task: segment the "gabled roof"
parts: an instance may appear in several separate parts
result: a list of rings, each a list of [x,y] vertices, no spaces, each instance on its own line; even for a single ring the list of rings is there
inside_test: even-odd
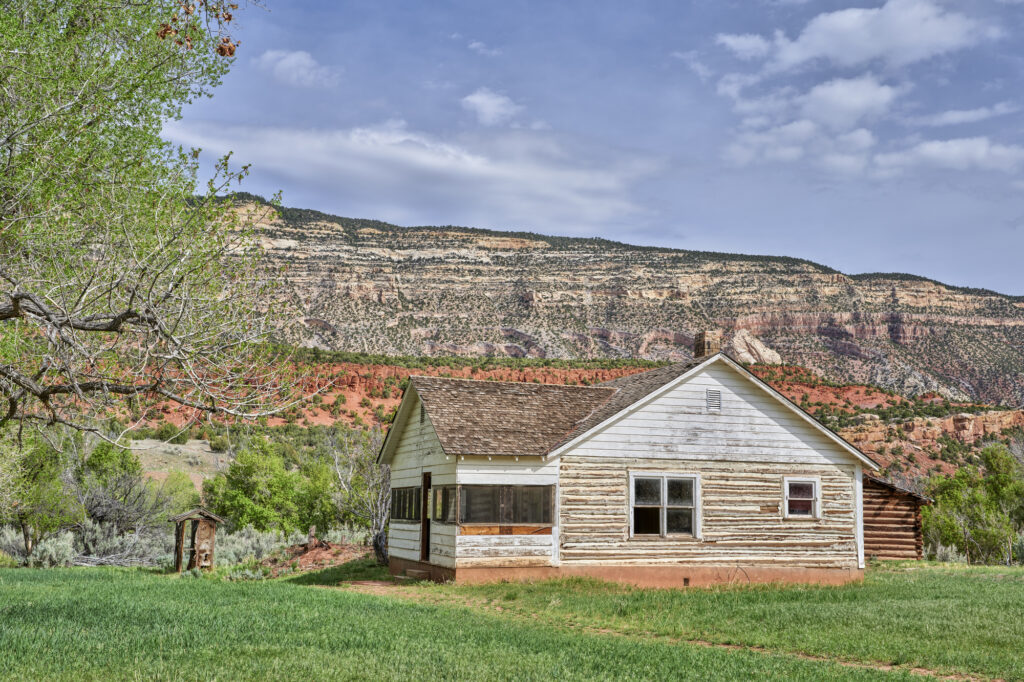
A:
[[[763,381],[724,354],[720,353],[698,360],[670,365],[612,380],[590,387],[413,376],[393,426],[383,444],[379,458],[389,457],[395,446],[391,437],[411,417],[412,396],[419,396],[445,453],[449,455],[532,456],[556,455],[620,419],[653,398],[685,380],[689,375],[714,362],[723,362],[754,383],[869,468],[879,469],[876,463]]]
[[[168,521],[174,523],[190,519],[203,517],[216,523],[224,523],[226,520],[218,516],[203,507],[198,507],[169,518]]]
[[[544,455],[573,432],[577,424],[615,394],[615,388],[507,382],[500,382],[416,376],[411,378],[411,384],[424,405],[445,453],[451,455]]]

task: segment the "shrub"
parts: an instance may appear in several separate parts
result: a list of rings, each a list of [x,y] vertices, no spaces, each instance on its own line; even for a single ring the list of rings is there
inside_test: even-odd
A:
[[[218,534],[215,551],[215,563],[219,565],[229,565],[238,564],[248,560],[260,560],[274,552],[285,547],[305,542],[307,538],[304,534],[296,532],[288,536],[276,531],[266,532],[260,532],[248,526],[233,533]]]
[[[211,438],[209,442],[210,447],[213,452],[225,452],[229,451],[231,444],[227,436],[219,435]]]
[[[70,566],[77,555],[74,545],[74,536],[70,531],[65,531],[54,536],[43,540],[35,547],[27,562],[29,566],[37,566],[46,568],[60,566]]]

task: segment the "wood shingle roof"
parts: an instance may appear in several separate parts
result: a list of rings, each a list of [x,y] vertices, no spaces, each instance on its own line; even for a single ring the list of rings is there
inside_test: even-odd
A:
[[[544,455],[575,430],[578,424],[615,394],[615,388],[486,381],[415,376],[410,379],[424,406],[443,449],[448,455],[494,455],[515,456]]]

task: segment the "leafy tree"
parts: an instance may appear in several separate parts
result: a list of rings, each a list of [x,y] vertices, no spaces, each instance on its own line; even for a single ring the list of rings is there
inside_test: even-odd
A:
[[[168,474],[161,487],[161,491],[168,501],[168,508],[171,514],[175,514],[190,510],[200,505],[200,496],[191,479],[186,473],[176,471]]]
[[[246,173],[230,171],[226,158],[206,185],[199,181],[197,153],[173,148],[160,138],[165,122],[178,117],[184,104],[211,91],[229,69],[236,46],[227,33],[236,5],[214,0],[69,0],[7,0],[0,8],[0,151],[5,166],[0,176],[0,422],[58,424],[100,432],[97,419],[126,411],[139,421],[154,404],[172,402],[205,413],[253,416],[275,409],[287,399],[294,383],[262,342],[284,310],[276,304],[269,315],[258,311],[272,281],[250,247],[254,224],[269,207],[245,213],[217,194]]]
[[[375,555],[379,563],[386,564],[388,559],[386,547],[386,531],[390,510],[390,467],[377,462],[377,455],[383,443],[383,435],[379,428],[367,433],[352,431],[338,433],[332,453],[338,490],[337,505],[343,515],[354,520],[370,530]]]
[[[259,531],[278,530],[287,533],[296,530],[306,530],[311,524],[322,530],[327,530],[335,523],[337,515],[332,503],[333,482],[330,472],[325,466],[312,463],[301,468],[289,470],[284,459],[266,439],[252,439],[246,448],[240,451],[226,472],[204,483],[204,495],[210,510],[229,519],[236,527],[252,526]]]
[[[983,468],[968,466],[961,467],[953,476],[938,476],[930,482],[929,491],[936,503],[923,509],[925,533],[931,543],[954,546],[968,557],[968,561],[975,563],[1011,562],[1013,558],[1012,546],[1016,535],[1024,524],[1024,469],[1004,445],[991,445],[980,452]]]
[[[30,556],[39,543],[59,531],[81,521],[85,515],[85,511],[75,495],[71,474],[72,464],[68,456],[40,438],[27,438],[22,451],[18,476],[14,483],[15,499],[9,518],[21,531],[26,556]]]

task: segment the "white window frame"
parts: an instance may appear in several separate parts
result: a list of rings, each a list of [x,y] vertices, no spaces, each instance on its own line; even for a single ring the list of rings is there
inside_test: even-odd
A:
[[[783,487],[782,494],[783,498],[782,507],[783,518],[793,520],[816,520],[821,518],[821,482],[820,477],[814,476],[787,476],[783,478]],[[800,515],[791,515],[789,512],[789,487],[791,483],[811,483],[814,487],[814,497],[812,505],[812,513],[810,516]]]
[[[687,538],[702,539],[701,478],[699,474],[693,473],[665,472],[631,471],[629,475],[629,507],[628,511],[629,521],[629,538],[643,538],[658,537],[666,539],[677,538]],[[660,535],[643,534],[637,535],[634,532],[635,482],[636,478],[661,478],[661,492],[660,525],[664,532]],[[694,519],[692,536],[685,534],[667,533],[667,479],[684,479],[693,481],[694,507]]]

